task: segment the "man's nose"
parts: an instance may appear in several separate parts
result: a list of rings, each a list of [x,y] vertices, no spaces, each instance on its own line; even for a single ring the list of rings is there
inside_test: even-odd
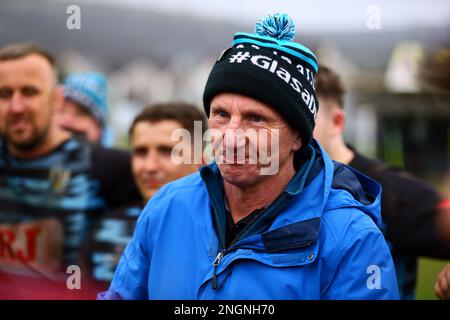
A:
[[[245,144],[245,137],[243,125],[242,118],[238,116],[234,117],[232,117],[229,122],[225,132],[224,141],[227,148],[239,148],[244,146]]]
[[[12,96],[10,102],[10,112],[15,113],[19,113],[23,112],[25,107],[24,103],[23,98],[20,92],[15,92]]]
[[[242,129],[242,118],[239,116],[233,116],[235,115],[231,116],[229,123],[228,121],[227,129],[230,129],[230,131],[238,129]]]
[[[159,156],[156,152],[150,152],[146,158],[145,160],[145,164],[144,166],[146,171],[149,172],[155,173],[156,172],[160,169],[161,160]]]

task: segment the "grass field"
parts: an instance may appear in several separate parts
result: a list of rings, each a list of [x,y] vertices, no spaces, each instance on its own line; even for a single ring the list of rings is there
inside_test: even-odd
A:
[[[437,299],[434,293],[434,285],[437,277],[440,272],[446,264],[450,263],[450,261],[442,260],[437,260],[426,258],[420,258],[419,261],[418,280],[416,290],[416,299],[421,300],[435,300]]]

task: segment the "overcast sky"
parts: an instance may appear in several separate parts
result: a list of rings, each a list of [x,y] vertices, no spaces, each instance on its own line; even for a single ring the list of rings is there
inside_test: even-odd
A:
[[[387,31],[397,29],[404,29],[413,26],[442,26],[450,21],[450,1],[446,0],[342,0],[338,1],[310,0],[306,1],[300,0],[189,0],[183,1],[175,0],[79,0],[74,2],[81,4],[85,2],[95,2],[111,5],[155,9],[159,11],[171,13],[185,13],[214,19],[229,20],[253,25],[258,19],[270,13],[281,12],[288,13],[295,21],[297,30],[318,31],[367,30],[366,22],[370,14],[369,6],[379,7],[381,28]]]

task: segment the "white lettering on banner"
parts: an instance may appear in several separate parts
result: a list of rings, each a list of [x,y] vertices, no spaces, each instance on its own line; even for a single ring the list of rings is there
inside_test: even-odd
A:
[[[61,223],[55,219],[45,219],[41,220],[11,224],[0,224],[0,270],[8,272],[12,271],[16,273],[29,273],[30,268],[35,270],[44,271],[53,271],[58,269],[61,265],[62,247],[63,232]]]
[[[281,79],[287,83],[296,91],[301,94],[302,99],[307,106],[315,120],[317,115],[317,108],[315,98],[307,89],[302,86],[300,81],[291,75],[287,70],[283,68],[278,66],[278,61],[271,58],[263,55],[259,55],[251,56],[250,52],[247,51],[245,52],[240,51],[230,57],[229,60],[230,63],[241,63],[249,59],[252,64],[277,75]],[[297,65],[297,69],[300,73],[304,74],[304,69],[306,69],[307,77],[308,81],[310,74],[310,70],[306,68],[303,68],[303,66]]]

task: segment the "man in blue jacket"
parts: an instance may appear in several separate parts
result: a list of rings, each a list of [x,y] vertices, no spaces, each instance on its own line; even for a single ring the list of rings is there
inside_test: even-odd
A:
[[[317,62],[313,53],[305,47],[292,41],[295,27],[287,15],[276,14],[257,23],[255,33],[235,33],[232,47],[223,52],[211,71],[204,91],[204,106],[209,118],[215,162],[200,169],[200,173],[191,175],[166,185],[150,200],[139,217],[133,238],[125,250],[108,291],[98,296],[104,299],[382,299],[398,299],[398,291],[393,262],[384,238],[377,226],[381,224],[380,209],[381,187],[374,181],[342,164],[332,162],[323,149],[311,138],[318,106],[313,78],[317,71]],[[240,135],[239,131],[257,132],[261,135]]]

